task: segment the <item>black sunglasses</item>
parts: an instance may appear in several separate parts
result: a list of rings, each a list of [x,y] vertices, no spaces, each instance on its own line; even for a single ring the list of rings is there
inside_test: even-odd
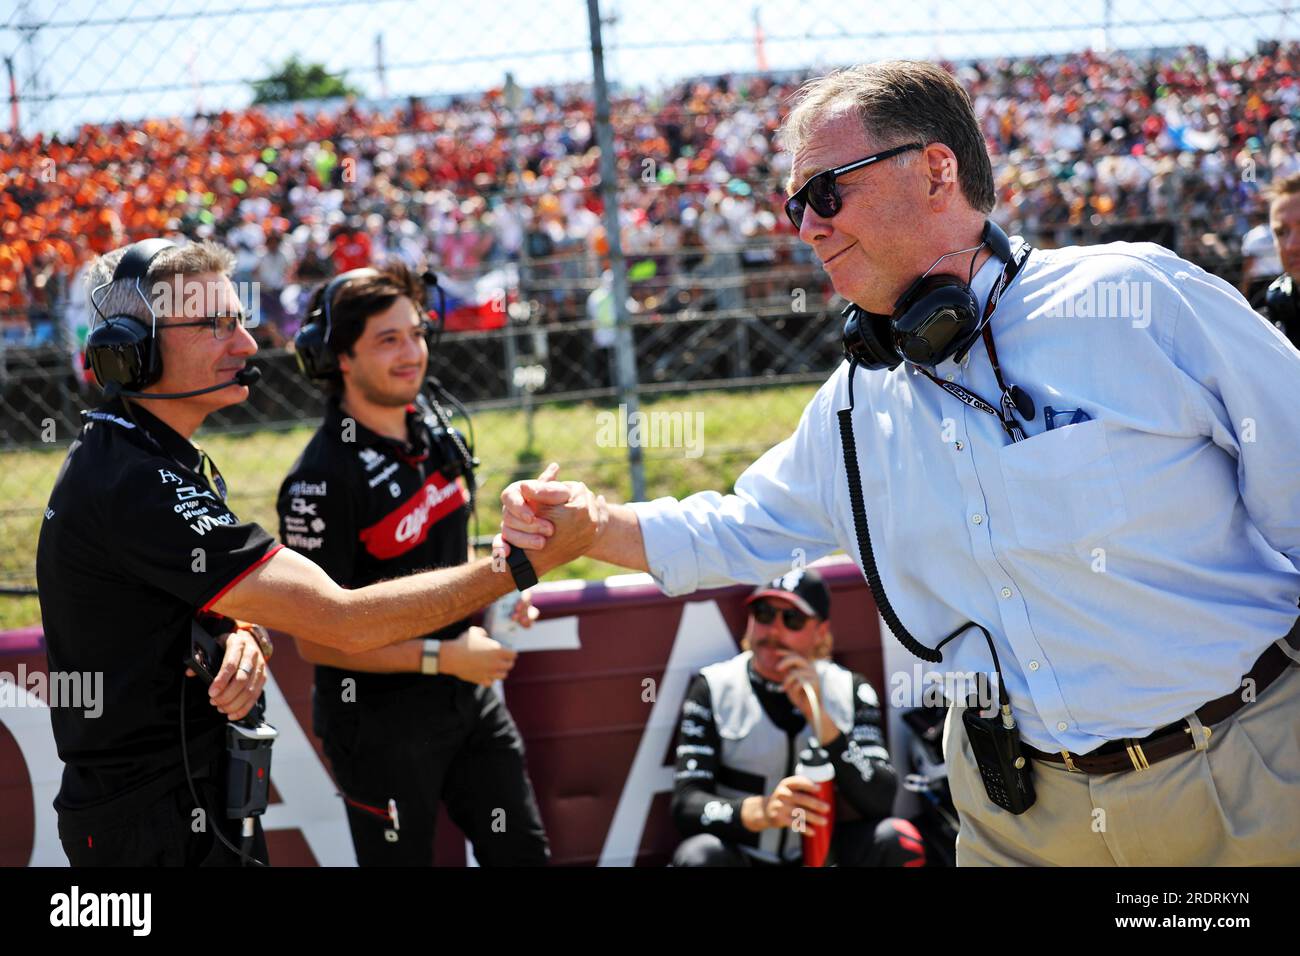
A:
[[[756,622],[765,625],[772,624],[776,617],[777,610],[773,605],[761,600],[749,604],[750,611]],[[793,631],[802,630],[808,621],[810,616],[794,608],[786,608],[781,611],[782,621],[787,629]]]
[[[888,159],[907,151],[923,149],[925,144],[913,143],[885,150],[845,165],[821,172],[809,178],[804,185],[785,201],[785,212],[796,229],[801,228],[805,210],[809,205],[821,218],[831,218],[841,210],[843,202],[836,185],[838,177]]]

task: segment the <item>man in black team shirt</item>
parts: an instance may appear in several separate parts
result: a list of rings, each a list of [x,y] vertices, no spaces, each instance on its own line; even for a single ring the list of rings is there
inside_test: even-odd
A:
[[[484,865],[535,865],[547,862],[547,843],[525,768],[522,739],[491,682],[506,677],[516,655],[461,618],[418,639],[352,656],[315,643],[309,626],[298,633],[301,656],[317,665],[312,714],[344,799],[359,864],[431,866],[438,804],[442,801]],[[282,541],[318,564],[339,584],[350,589],[421,569],[460,565],[468,558],[467,449],[421,393],[428,359],[422,280],[397,265],[348,273],[315,293],[308,312],[324,324],[324,296],[330,295],[328,349],[321,369],[304,362],[306,371],[325,374],[330,397],[324,421],[281,486],[278,504]]]
[[[1300,348],[1300,292],[1296,284],[1300,279],[1300,174],[1293,174],[1273,182],[1265,194],[1269,197],[1269,226],[1282,267],[1282,273],[1265,289],[1260,290],[1252,299],[1252,305],[1286,335],[1294,346]]]
[[[122,392],[88,414],[51,491],[38,542],[37,575],[49,667],[57,675],[102,675],[102,701],[93,709],[51,706],[52,732],[65,769],[55,805],[63,847],[73,865],[220,865],[240,862],[214,835],[218,827],[232,844],[240,842],[239,822],[223,820],[222,760],[226,721],[246,715],[261,695],[269,646],[233,624],[242,620],[292,633],[310,621],[312,641],[351,653],[369,651],[444,628],[513,589],[512,573],[495,573],[492,558],[349,590],[339,587],[316,564],[277,544],[260,526],[240,521],[225,503],[225,484],[190,437],[211,412],[247,398],[246,360],[256,351],[229,274],[235,264],[229,251],[208,243],[180,247],[150,239],[96,260],[88,279],[99,318],[88,348],[98,379]],[[564,546],[535,555],[536,572],[544,572],[587,550],[606,517],[602,501],[553,512],[568,529]],[[193,621],[200,616],[226,634],[224,658],[210,692],[184,677]],[[470,652],[448,644],[443,665],[458,670]],[[182,729],[199,804],[195,805],[182,758]],[[265,844],[257,824],[251,855],[265,861]]]
[[[798,865],[802,860],[802,835],[826,824],[827,805],[815,796],[815,784],[795,772],[798,753],[809,743],[815,723],[804,683],[813,686],[824,716],[820,743],[832,760],[837,801],[832,841],[832,862],[842,866],[920,866],[925,862],[919,833],[908,821],[889,817],[898,781],[886,750],[878,698],[866,679],[831,662],[830,591],[816,570],[800,568],[756,590],[749,598],[750,617],[740,656],[704,668],[689,687],[681,712],[672,817],[686,839],[675,852],[673,866]]]

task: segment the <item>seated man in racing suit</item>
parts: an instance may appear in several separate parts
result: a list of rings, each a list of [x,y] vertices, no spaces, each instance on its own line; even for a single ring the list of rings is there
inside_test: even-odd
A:
[[[831,662],[830,590],[815,570],[799,568],[756,590],[748,599],[750,615],[740,655],[704,668],[690,685],[681,711],[672,815],[685,838],[674,853],[673,866],[799,865],[802,861],[802,833],[826,825],[827,805],[816,798],[813,781],[795,774],[798,752],[807,746],[816,722],[803,684],[812,685],[823,711],[821,742],[835,768],[836,807],[831,862],[843,866],[923,866],[924,854],[919,834],[909,821],[889,817],[898,782],[885,747],[878,696],[864,677]]]

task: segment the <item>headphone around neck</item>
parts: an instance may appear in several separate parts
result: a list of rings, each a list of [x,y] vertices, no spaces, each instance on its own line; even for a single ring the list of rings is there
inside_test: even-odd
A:
[[[893,369],[903,362],[932,367],[965,352],[979,336],[983,323],[979,300],[967,282],[954,275],[926,273],[912,283],[896,302],[892,315],[870,313],[851,302],[844,310],[843,350],[846,358],[867,369]],[[1012,261],[1010,241],[1002,229],[989,219],[984,227],[979,248],[987,247],[1004,266]]]

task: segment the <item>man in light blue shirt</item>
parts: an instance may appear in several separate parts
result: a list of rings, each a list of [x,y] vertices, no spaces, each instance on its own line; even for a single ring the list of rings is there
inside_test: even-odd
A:
[[[891,368],[837,370],[809,403],[794,434],[753,463],[726,497],[714,492],[611,508],[609,528],[590,554],[651,573],[668,594],[775,576],[803,554],[810,560],[842,548],[862,565],[836,413],[850,406],[863,499],[884,592],[908,631],[928,649],[969,621],[992,637],[1038,796],[1020,815],[995,806],[983,787],[961,719],[950,712],[944,745],[961,824],[960,864],[1184,865],[1300,864],[1300,653],[1296,625],[1300,580],[1300,354],[1227,283],[1151,243],[1028,251],[1011,241],[1019,271],[1005,265],[982,238],[995,198],[988,154],[966,94],[947,73],[928,64],[893,61],[834,74],[812,83],[785,124],[785,146],[793,155],[788,210],[840,293],[881,329],[919,275],[949,275],[968,282],[988,332],[932,364],[897,360]],[[503,493],[505,540],[524,548],[540,546],[548,529],[530,505],[582,491],[581,486],[539,481],[514,484]],[[973,628],[942,650],[951,672],[992,671],[988,645]]]

